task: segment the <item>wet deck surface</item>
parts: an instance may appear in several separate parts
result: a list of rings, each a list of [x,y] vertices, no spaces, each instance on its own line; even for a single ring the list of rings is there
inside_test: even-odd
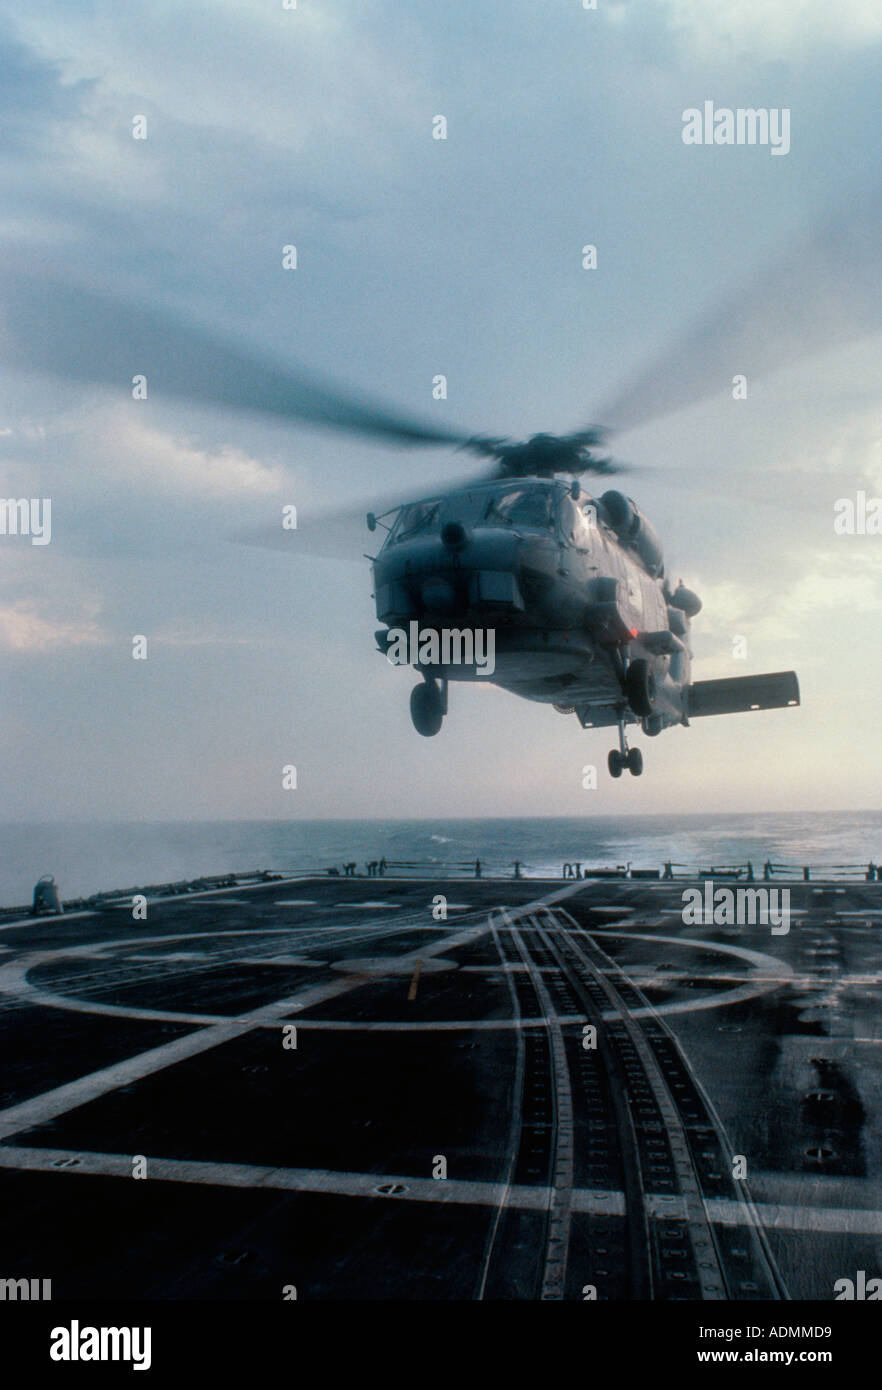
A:
[[[146,922],[122,908],[0,929],[0,1237],[5,1277],[51,1278],[53,1298],[278,1299],[293,1285],[299,1298],[522,1299],[717,1299],[833,1298],[835,1279],[882,1273],[882,1146],[880,1104],[882,885],[791,885],[791,930],[682,923],[683,883],[420,882],[386,879],[293,881],[150,904]],[[432,919],[437,895],[447,899],[447,921]]]

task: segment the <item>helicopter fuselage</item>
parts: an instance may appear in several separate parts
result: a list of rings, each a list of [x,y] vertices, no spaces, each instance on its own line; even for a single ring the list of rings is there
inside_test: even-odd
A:
[[[420,662],[414,650],[410,660],[426,678],[448,681],[488,680],[522,697],[576,713],[585,727],[642,719],[648,733],[683,721],[682,689],[689,681],[688,619],[680,607],[674,620],[682,636],[671,630],[670,606],[675,596],[666,587],[660,547],[650,525],[622,494],[607,494],[605,503],[557,480],[512,477],[399,508],[383,549],[373,563],[377,616],[389,627],[377,636],[381,650],[389,650],[389,633],[401,630],[492,629],[496,659],[491,673],[474,662]],[[642,659],[652,668],[654,689],[653,710],[644,716],[629,707],[622,687],[629,663]],[[643,543],[641,550],[621,537],[625,531]]]
[[[638,722],[649,737],[696,717],[799,705],[799,685],[794,671],[693,682],[691,676],[690,622],[702,608],[698,596],[680,583],[673,589],[666,579],[661,545],[653,527],[631,499],[614,490],[592,499],[575,479],[567,485],[555,477],[515,475],[463,488],[393,509],[385,543],[373,563],[377,616],[387,626],[376,634],[378,647],[389,659],[415,666],[423,681],[411,693],[411,717],[419,734],[437,735],[447,712],[448,682],[483,680],[576,717],[583,728],[617,726],[619,744],[607,756],[611,776],[643,773],[642,752],[628,746],[626,726]],[[369,514],[368,525],[374,530],[379,519]]]

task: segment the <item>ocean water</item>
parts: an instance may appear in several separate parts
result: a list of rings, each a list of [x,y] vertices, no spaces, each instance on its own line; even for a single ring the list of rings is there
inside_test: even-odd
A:
[[[28,903],[39,875],[54,873],[63,898],[237,871],[269,869],[292,873],[320,870],[354,859],[362,872],[366,861],[380,858],[459,872],[480,857],[486,873],[510,873],[517,858],[527,875],[560,877],[566,860],[596,867],[630,863],[635,867],[661,867],[667,859],[690,870],[770,860],[780,864],[828,866],[882,862],[882,812],[656,815],[638,817],[439,820],[277,821],[6,825],[0,828],[0,906]]]

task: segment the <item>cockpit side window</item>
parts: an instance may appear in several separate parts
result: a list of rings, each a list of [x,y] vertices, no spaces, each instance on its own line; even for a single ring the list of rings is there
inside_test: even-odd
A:
[[[494,495],[488,504],[484,518],[484,524],[494,526],[507,526],[549,530],[553,528],[552,496],[549,488],[519,487]]]
[[[402,508],[390,542],[394,544],[438,531],[440,522],[440,502],[436,500],[413,503]]]

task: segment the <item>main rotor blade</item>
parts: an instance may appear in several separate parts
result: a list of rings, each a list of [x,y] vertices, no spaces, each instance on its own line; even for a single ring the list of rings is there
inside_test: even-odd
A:
[[[385,540],[384,516],[413,501],[440,498],[466,491],[472,486],[488,482],[487,474],[450,480],[436,486],[426,485],[416,491],[411,487],[403,496],[401,491],[380,497],[366,497],[363,502],[327,509],[299,509],[296,529],[283,528],[281,507],[273,520],[230,533],[229,539],[243,544],[282,552],[293,558],[319,558],[362,561],[366,554],[376,554]],[[370,532],[365,520],[370,509],[379,520],[376,532]],[[395,516],[386,517],[385,526],[391,525]]]
[[[0,357],[6,365],[96,384],[130,388],[134,375],[146,376],[148,391],[289,420],[302,420],[313,424],[412,445],[466,444],[471,435],[416,419],[289,366],[272,361],[247,347],[236,346],[166,313],[127,303],[98,288],[63,281],[8,260],[0,269]]]
[[[353,506],[312,514],[300,514],[297,529],[284,529],[280,519],[236,531],[228,536],[229,540],[260,548],[283,552],[291,558],[328,559],[363,562],[366,554],[377,550],[385,537],[385,531],[372,534],[366,526],[367,508]]]
[[[882,188],[877,188],[856,200],[759,275],[743,290],[722,301],[645,368],[635,374],[597,416],[613,429],[625,431],[730,389],[734,375],[744,374],[749,382],[764,373],[780,370],[819,353],[882,330],[882,240],[878,234],[882,209]]]

